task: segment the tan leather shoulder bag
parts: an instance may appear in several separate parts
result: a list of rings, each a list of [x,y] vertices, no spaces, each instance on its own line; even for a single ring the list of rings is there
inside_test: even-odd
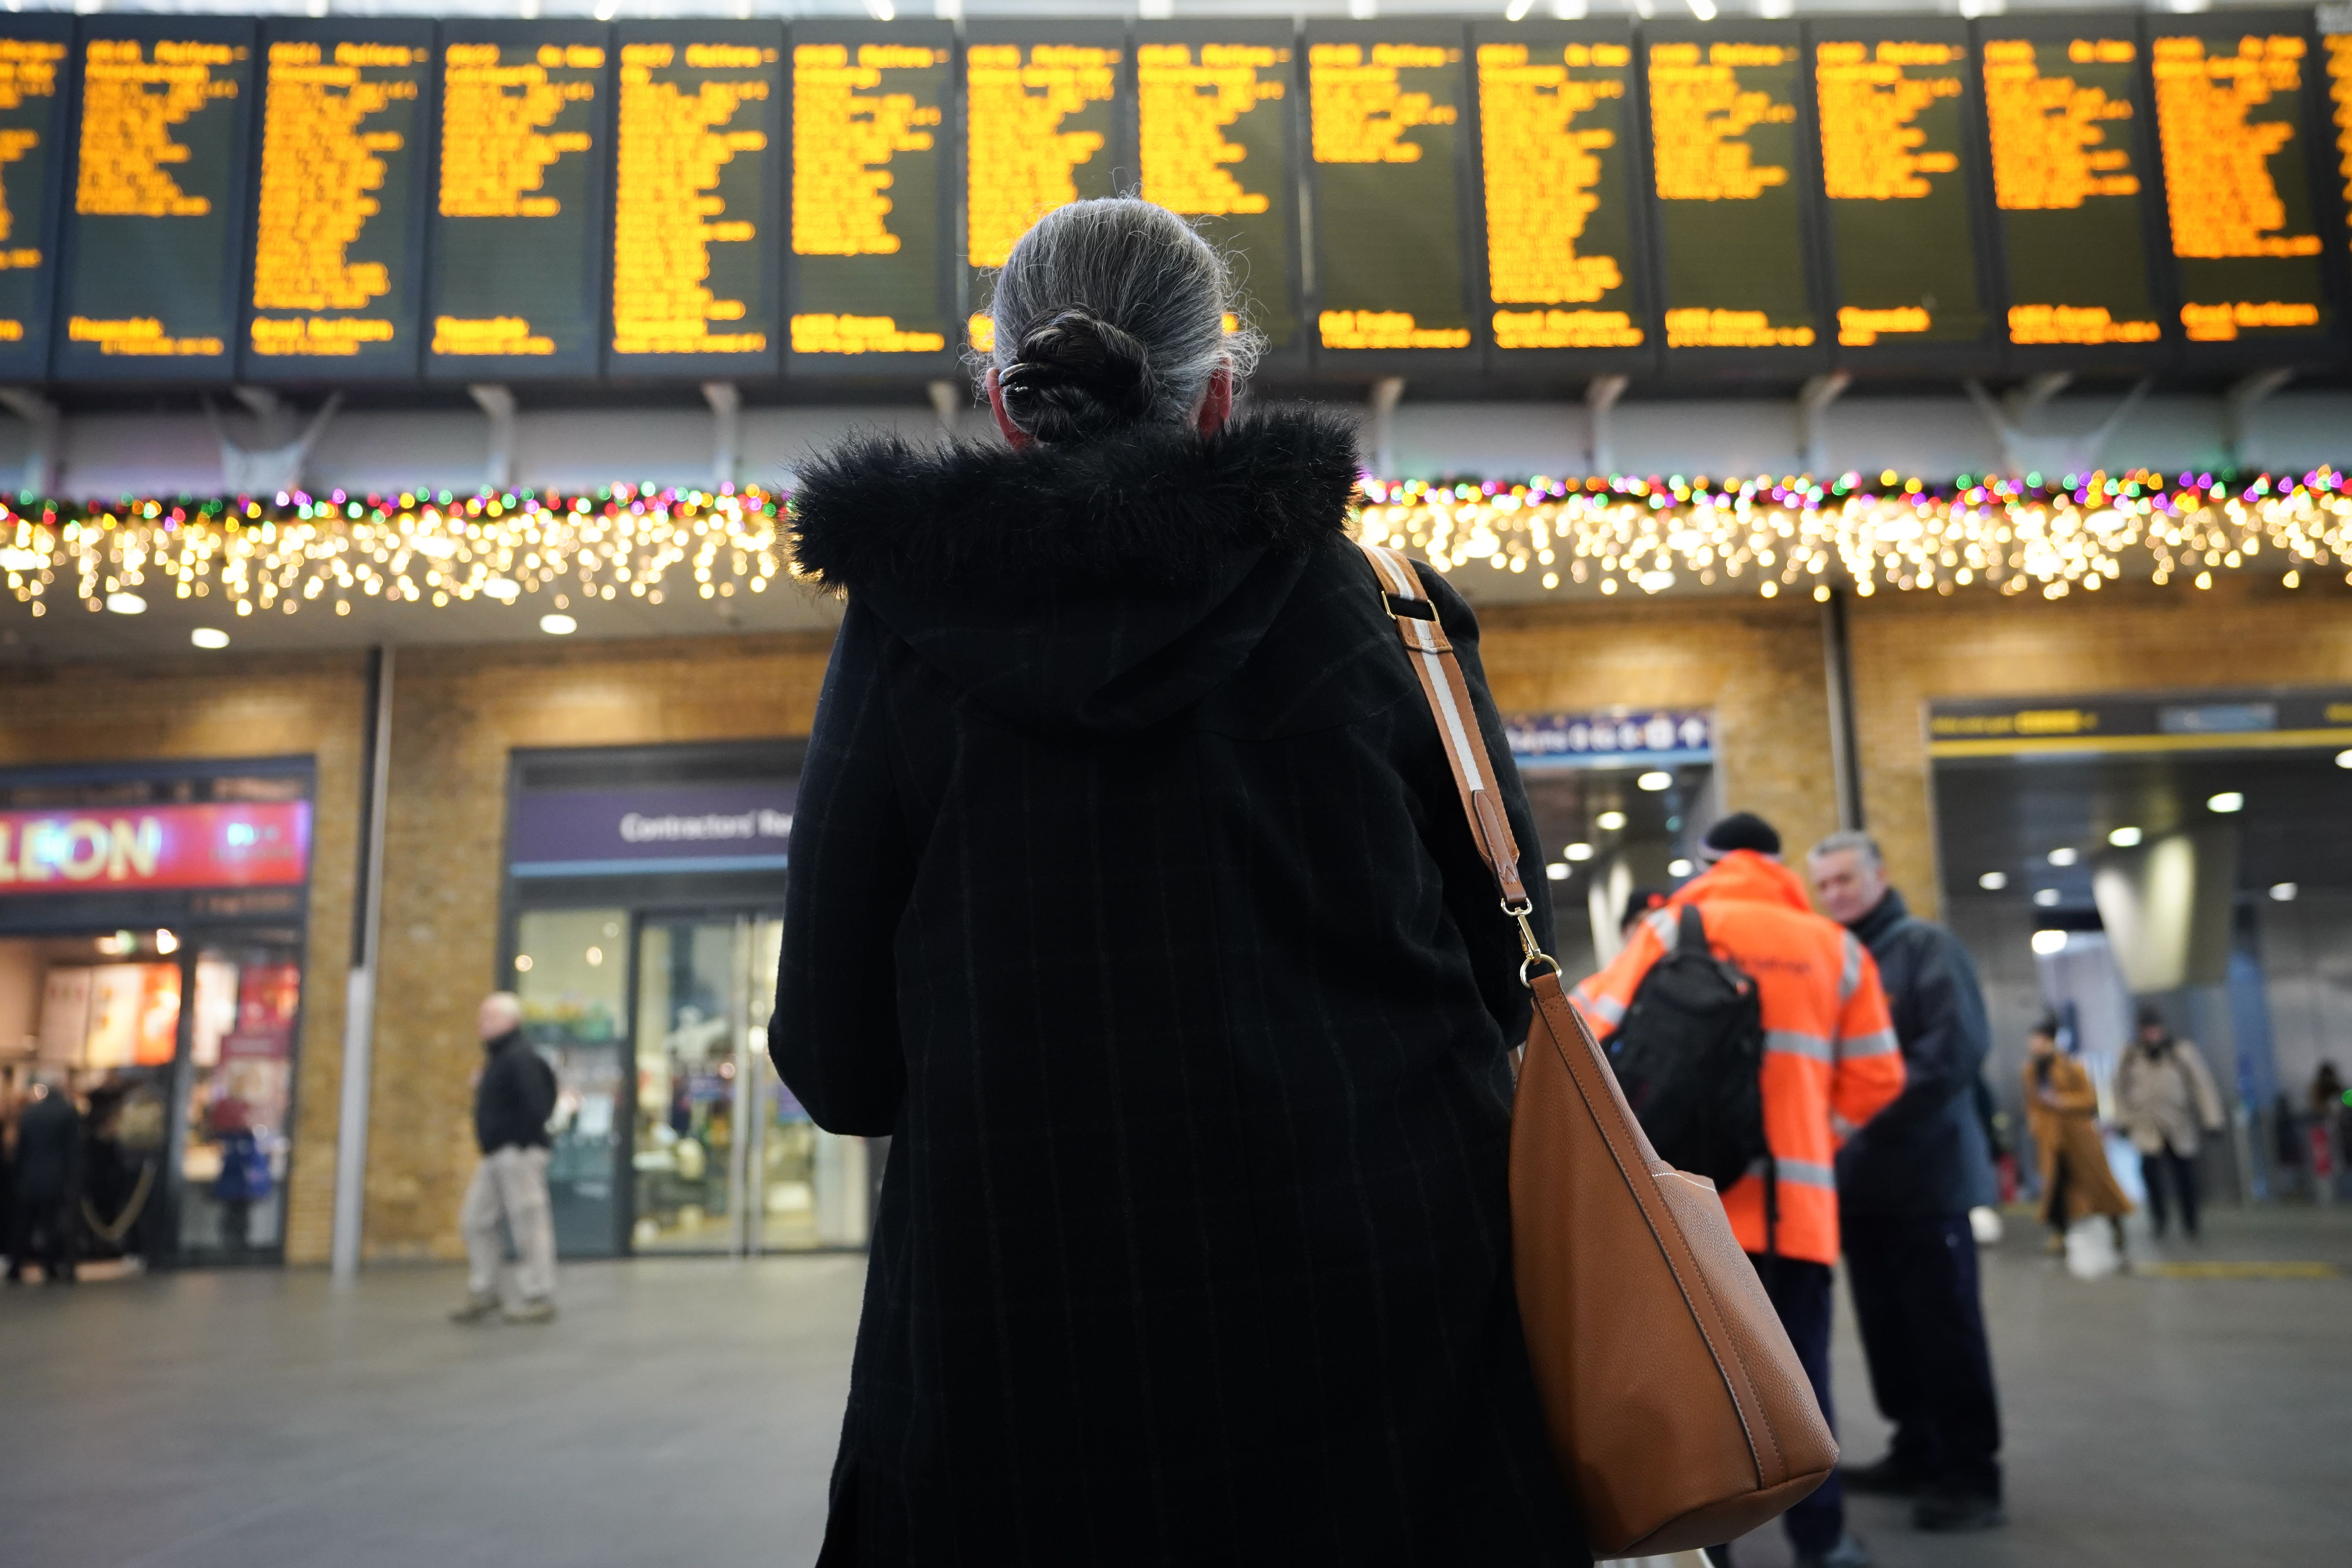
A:
[[[1410,561],[1391,549],[1362,545],[1436,721],[1473,834],[1526,951],[1521,973],[1536,1002],[1516,1093],[1508,1163],[1514,1272],[1527,1347],[1558,1460],[1580,1506],[1592,1551],[1603,1557],[1662,1554],[1729,1541],[1765,1523],[1806,1496],[1829,1476],[1839,1452],[1796,1354],[1755,1271],[1735,1238],[1711,1182],[1675,1170],[1657,1157],[1528,921],[1533,904],[1518,873],[1518,853],[1461,669]]]

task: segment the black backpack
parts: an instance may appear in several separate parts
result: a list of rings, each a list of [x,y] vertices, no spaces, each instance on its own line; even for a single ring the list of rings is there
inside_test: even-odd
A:
[[[1725,1191],[1769,1154],[1759,1079],[1766,1045],[1755,981],[1709,950],[1699,909],[1685,903],[1679,910],[1679,941],[1658,959],[1642,981],[1612,1042],[1612,1062],[1622,1091],[1660,1157],[1680,1170],[1707,1177]],[[1765,1164],[1768,1228],[1777,1217],[1772,1166]]]

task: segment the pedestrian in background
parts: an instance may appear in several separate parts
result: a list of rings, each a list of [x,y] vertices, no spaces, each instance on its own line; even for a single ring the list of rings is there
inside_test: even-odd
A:
[[[2118,1256],[2124,1252],[2123,1219],[2135,1206],[2113,1176],[2097,1124],[2097,1097],[2089,1075],[2077,1059],[2059,1050],[2057,1022],[2047,1016],[2028,1032],[2028,1058],[2023,1070],[2024,1106],[2039,1166],[2042,1196],[2041,1217],[2051,1232],[2047,1250],[2056,1255],[2065,1251],[2065,1237],[2073,1223],[2090,1215],[2108,1217]]]
[[[38,1262],[47,1283],[74,1283],[80,1219],[79,1209],[83,1132],[80,1114],[61,1071],[46,1068],[37,1074],[29,1096],[17,1113],[13,1194],[6,1279],[16,1283],[26,1262]]]
[[[1849,830],[1822,838],[1808,856],[1808,872],[1822,909],[1864,945],[1876,963],[1906,1068],[1902,1094],[1851,1136],[1837,1155],[1839,1205],[1848,1275],[1875,1403],[1895,1429],[1889,1452],[1874,1463],[1843,1472],[1852,1489],[1915,1497],[1914,1523],[1925,1531],[1951,1532],[2004,1524],[1999,1406],[1983,1319],[1977,1243],[1969,1213],[1998,1196],[1979,1098],[1991,1040],[1973,958],[1948,929],[1912,916],[1899,890],[1891,886],[1880,848],[1867,834]]]
[[[504,1258],[504,1232],[510,1233],[519,1261],[515,1280],[520,1300],[504,1311],[509,1321],[545,1322],[556,1316],[554,1239],[546,1173],[551,1141],[547,1126],[555,1106],[557,1087],[552,1068],[523,1037],[521,1003],[512,993],[499,992],[486,997],[478,1010],[478,1028],[486,1056],[476,1087],[475,1124],[481,1160],[462,1203],[460,1221],[469,1261],[468,1296],[450,1316],[460,1322],[482,1321],[500,1310],[499,1278]]]
[[[1370,563],[1346,535],[1359,459],[1347,421],[1294,407],[1227,419],[1251,347],[1223,256],[1164,207],[1112,198],[1062,205],[1028,230],[992,282],[993,359],[984,382],[1003,445],[866,438],[801,467],[792,519],[800,569],[847,598],[802,774],[772,1048],[782,1078],[822,1128],[891,1141],[820,1563],[1284,1563],[1373,1568],[1549,1568],[1590,1557],[1542,1422],[1516,1308],[1507,1190],[1514,1047],[1531,1017],[1517,936],[1463,813],[1449,762]],[[1417,568],[1497,772],[1485,783],[1516,833],[1540,940],[1552,930],[1535,827],[1478,660],[1475,618],[1436,570]]]
[[[2184,1235],[2193,1241],[2200,1236],[2200,1180],[2196,1163],[2201,1149],[2201,1133],[2219,1132],[2224,1125],[2222,1106],[2212,1079],[2193,1042],[2175,1037],[2157,1007],[2146,1004],[2137,1011],[2138,1037],[2125,1052],[2116,1070],[2115,1088],[2117,1121],[2140,1154],[2153,1235],[2160,1238],[2167,1231],[2171,1205],[2177,1200]]]
[[[1898,1098],[1906,1072],[1874,963],[1857,939],[1811,910],[1801,879],[1781,862],[1779,832],[1759,816],[1741,811],[1711,826],[1699,850],[1711,868],[1674,892],[1665,906],[1642,920],[1616,961],[1576,987],[1573,998],[1603,1040],[1625,1023],[1645,975],[1681,939],[1682,910],[1697,910],[1709,950],[1753,980],[1765,1031],[1763,1114],[1769,1157],[1721,1196],[1736,1236],[1750,1257],[1811,1382],[1824,1416],[1833,1422],[1829,1368],[1833,1271],[1840,1249],[1841,1216],[1834,1158],[1839,1143]],[[1861,1568],[1871,1561],[1865,1546],[1845,1530],[1843,1483],[1836,1473],[1783,1516],[1800,1568]]]

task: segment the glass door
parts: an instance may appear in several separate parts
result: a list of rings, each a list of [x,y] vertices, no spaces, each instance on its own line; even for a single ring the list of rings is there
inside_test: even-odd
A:
[[[772,914],[647,915],[640,924],[636,947],[636,1100],[632,1162],[635,1189],[631,1245],[636,1252],[756,1253],[866,1245],[868,1158],[864,1140],[836,1138],[817,1129],[774,1074],[766,1041],[782,924]]]
[[[559,1257],[608,1257],[620,1249],[620,1207],[614,1184],[625,1101],[624,1057],[628,1047],[625,948],[626,911],[616,907],[525,911],[518,919],[513,988],[522,1003],[526,1039],[549,1060],[556,1074],[559,1099],[551,1123],[548,1178]]]

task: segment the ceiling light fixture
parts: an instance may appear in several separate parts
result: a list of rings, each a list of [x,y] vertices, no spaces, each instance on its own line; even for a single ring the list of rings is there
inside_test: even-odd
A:
[[[2137,847],[2142,841],[2142,830],[2137,826],[2117,826],[2107,835],[2109,845],[2116,847],[2126,848]]]
[[[2063,952],[2067,945],[2069,934],[2062,930],[2043,929],[2035,931],[2032,937],[2032,949],[2037,955],[2051,956]]]
[[[1523,20],[1532,6],[1532,0],[1511,0],[1504,13],[1507,20],[1515,23]]]
[[[2207,802],[2208,808],[2216,814],[2228,815],[2238,813],[2243,808],[2245,798],[2242,792],[2227,791],[2210,795]]]
[[[201,626],[193,629],[190,634],[190,642],[196,647],[210,650],[215,650],[226,647],[230,642],[229,634],[216,628]]]
[[[1618,810],[1608,810],[1598,815],[1595,819],[1596,826],[1602,831],[1613,832],[1623,829],[1627,823],[1626,814]]]
[[[2352,770],[2352,749],[2348,749],[2336,754],[2334,762],[2339,769]]]
[[[1652,771],[1642,773],[1636,781],[1638,788],[1648,793],[1661,793],[1670,788],[1674,781],[1671,773],[1664,771]]]
[[[2037,907],[2045,908],[2054,907],[2061,901],[2061,892],[2053,888],[2045,888],[2036,890],[2032,897],[2032,901]]]
[[[1566,859],[1572,862],[1580,862],[1591,860],[1595,854],[1595,848],[1591,844],[1584,842],[1576,842],[1565,846],[1563,853]]]
[[[1694,869],[1693,862],[1686,858],[1677,858],[1670,862],[1667,868],[1670,874],[1676,878],[1685,878],[1690,876]]]
[[[2063,868],[2071,867],[2078,861],[2078,852],[2072,847],[2061,847],[2049,852],[2047,858],[2049,863],[2053,867]]]
[[[133,616],[144,613],[147,608],[146,600],[139,595],[125,591],[118,591],[106,595],[104,603],[108,611],[118,615]]]
[[[1570,873],[1568,866],[1559,862],[1552,862],[1546,865],[1546,876],[1549,880],[1561,881],[1568,879]]]
[[[554,636],[566,636],[577,631],[576,619],[568,614],[551,613],[541,616],[539,623],[540,628],[543,633]]]
[[[2294,901],[2299,892],[2298,885],[2291,880],[2272,885],[2268,890],[2269,896],[2273,901],[2285,902]]]
[[[1981,889],[1989,891],[1999,891],[2005,889],[2009,879],[2005,872],[1995,870],[1984,873],[1978,879],[1978,884]]]

